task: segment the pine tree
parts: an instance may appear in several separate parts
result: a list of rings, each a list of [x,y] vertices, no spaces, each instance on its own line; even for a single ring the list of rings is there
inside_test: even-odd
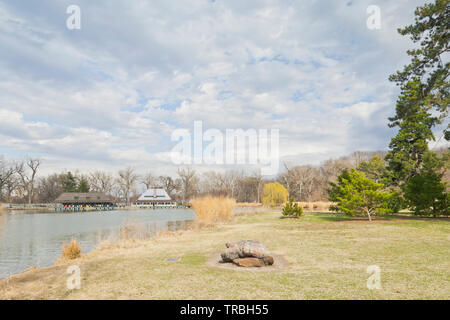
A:
[[[380,213],[386,213],[390,212],[389,205],[389,201],[393,194],[387,191],[383,190],[384,185],[375,182],[365,177],[364,173],[354,169],[350,169],[352,171],[344,170],[338,178],[338,183],[330,183],[331,188],[328,190],[329,196],[329,201],[337,203],[335,205],[330,207],[331,210],[353,216],[360,214],[366,214],[371,222],[373,214]]]
[[[415,14],[415,23],[397,31],[402,35],[408,35],[413,42],[420,45],[418,48],[406,51],[411,58],[411,62],[400,71],[390,76],[390,80],[402,86],[412,81],[419,81],[421,85],[421,93],[420,91],[421,104],[425,107],[427,112],[431,109],[437,110],[441,115],[434,119],[433,125],[440,123],[448,114],[448,109],[450,105],[450,90],[449,75],[450,63],[447,56],[450,51],[450,47],[449,43],[450,37],[450,0],[436,0],[434,3],[426,4],[416,9]],[[450,141],[449,124],[444,132],[444,137]]]
[[[87,181],[84,177],[82,177],[79,182],[77,190],[78,192],[87,193],[91,190],[90,189],[89,185]]]
[[[400,128],[397,135],[393,137],[389,146],[390,150],[385,159],[387,160],[391,183],[394,185],[400,186],[407,182],[410,178],[418,174],[423,162],[423,156],[428,150],[428,141],[435,139],[432,130],[437,118],[432,116],[424,105],[422,93],[423,91],[423,85],[417,78],[410,81],[402,87],[402,91],[397,101],[396,110],[396,115],[388,120],[392,121],[388,126]]]
[[[76,192],[77,190],[77,185],[76,180],[72,173],[70,171],[66,173],[68,174],[63,175],[61,184],[64,191],[65,192]]]
[[[429,152],[428,142],[435,139],[432,129],[446,118],[450,102],[450,89],[449,76],[450,62],[445,60],[450,51],[449,41],[450,37],[450,0],[436,0],[435,2],[418,7],[415,12],[415,23],[397,31],[403,35],[409,35],[412,41],[419,44],[418,48],[406,51],[411,57],[411,62],[395,74],[390,76],[390,80],[401,86],[401,93],[397,101],[395,117],[390,118],[390,127],[398,127],[399,131],[390,143],[390,150],[385,158],[388,162],[389,178],[390,184],[401,188],[404,192],[404,196],[417,214],[422,214],[429,211],[440,212],[448,210],[445,199],[445,184],[441,182],[442,176],[438,162],[433,154]],[[445,139],[450,140],[449,125],[444,131]]]
[[[414,211],[415,214],[422,215],[430,215],[437,216],[442,214],[447,215],[449,214],[449,194],[446,193],[446,183],[441,181],[444,173],[444,164],[443,159],[439,158],[434,152],[427,152],[424,156],[423,166],[418,175],[412,177],[404,187],[404,195],[409,205]]]
[[[385,162],[379,155],[375,155],[369,160],[371,161],[364,161],[360,163],[357,169],[358,171],[363,172],[366,176],[368,178],[377,183],[381,183],[386,177],[388,174],[387,168],[386,167]]]

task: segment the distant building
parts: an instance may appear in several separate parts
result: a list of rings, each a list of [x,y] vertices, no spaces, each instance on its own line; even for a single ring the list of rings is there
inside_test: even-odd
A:
[[[112,207],[113,205],[112,201],[105,194],[97,192],[80,193],[72,192],[68,192],[60,195],[55,201],[55,203],[59,203],[65,206],[79,206],[100,207]]]
[[[172,207],[176,206],[176,201],[172,200],[171,198],[163,188],[150,188],[143,193],[137,200],[135,203],[138,206],[149,206],[156,207],[154,206],[163,207]]]

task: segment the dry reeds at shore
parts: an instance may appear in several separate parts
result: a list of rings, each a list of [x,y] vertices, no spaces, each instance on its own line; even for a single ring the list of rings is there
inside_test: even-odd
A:
[[[2,211],[4,210],[2,205],[0,202],[0,226],[3,224],[4,220],[2,215]]]
[[[71,239],[70,243],[66,244],[63,246],[62,255],[60,259],[61,260],[72,260],[81,257],[81,248],[78,243],[76,239]]]
[[[119,234],[119,240],[145,239],[151,237],[149,233],[149,227],[138,221],[127,221],[125,224],[120,227]]]
[[[236,206],[236,200],[226,197],[218,197],[208,196],[206,197],[198,198],[191,200],[192,206],[197,216],[198,222],[203,224],[210,225],[222,221],[226,221],[230,219],[232,215],[234,207]]]
[[[329,212],[330,210],[330,206],[334,204],[332,202],[318,201],[316,202],[297,202],[300,207],[305,211],[314,212]]]

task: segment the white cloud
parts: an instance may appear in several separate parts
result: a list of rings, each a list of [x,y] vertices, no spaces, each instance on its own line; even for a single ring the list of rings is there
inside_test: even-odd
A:
[[[283,2],[267,0],[257,4],[244,1],[214,1],[179,1],[176,6],[163,2],[134,1],[134,2],[81,1],[82,30],[70,31],[65,28],[65,8],[70,2],[43,3],[36,9],[19,2],[0,4],[0,42],[9,49],[0,51],[0,133],[4,138],[1,145],[15,152],[42,154],[56,168],[69,165],[89,168],[116,167],[130,164],[170,170],[170,133],[177,128],[192,128],[194,120],[203,120],[205,128],[279,128],[281,137],[281,155],[296,163],[315,162],[356,150],[386,148],[393,133],[386,125],[388,116],[394,111],[396,89],[386,78],[408,60],[405,51],[411,44],[396,33],[396,28],[412,21],[414,8],[423,2],[419,0],[381,3],[382,30],[368,30],[366,26],[366,8],[371,1],[360,1],[348,6],[345,1]]]

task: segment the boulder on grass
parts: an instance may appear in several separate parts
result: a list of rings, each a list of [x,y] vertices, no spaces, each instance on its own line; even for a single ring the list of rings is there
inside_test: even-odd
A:
[[[258,258],[249,257],[247,258],[240,258],[233,260],[233,263],[239,266],[244,267],[261,267],[265,266],[265,264],[263,260]]]
[[[243,266],[242,264],[254,264],[273,265],[274,261],[273,257],[267,249],[261,242],[249,240],[243,240],[238,242],[232,243],[226,243],[227,249],[221,253],[222,261],[225,262],[232,262],[237,264]],[[248,262],[236,263],[235,261],[239,259],[243,259],[246,258],[254,258],[260,260],[259,262],[252,261],[254,262]]]

